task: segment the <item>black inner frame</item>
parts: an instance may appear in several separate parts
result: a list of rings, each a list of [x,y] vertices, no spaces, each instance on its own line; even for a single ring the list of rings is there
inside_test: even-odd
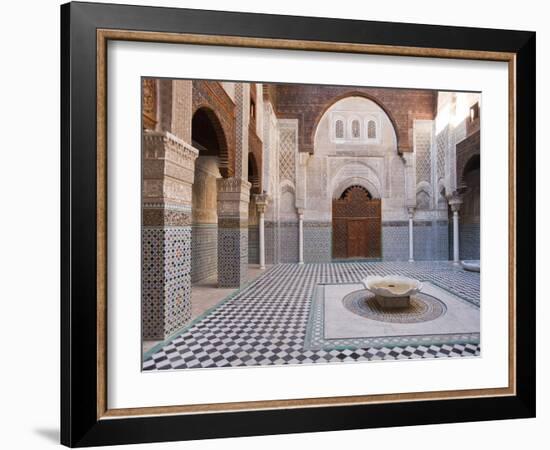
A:
[[[304,432],[535,417],[535,301],[535,185],[535,32],[318,18],[90,3],[69,3],[61,6],[61,353],[61,442],[68,446],[84,446]],[[517,395],[509,396],[290,409],[109,419],[97,420],[96,272],[97,268],[96,230],[96,32],[98,28],[354,43],[507,52],[516,53],[516,129],[517,249],[516,253],[517,295],[516,381]]]

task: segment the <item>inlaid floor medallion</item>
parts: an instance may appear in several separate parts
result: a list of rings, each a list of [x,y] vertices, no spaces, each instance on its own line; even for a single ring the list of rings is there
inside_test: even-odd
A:
[[[342,301],[346,309],[360,316],[373,320],[392,323],[419,323],[434,320],[446,313],[446,308],[445,304],[436,298],[427,294],[419,293],[411,297],[410,305],[408,307],[387,309],[381,307],[376,300],[374,294],[367,290],[359,290],[351,293],[345,296]]]

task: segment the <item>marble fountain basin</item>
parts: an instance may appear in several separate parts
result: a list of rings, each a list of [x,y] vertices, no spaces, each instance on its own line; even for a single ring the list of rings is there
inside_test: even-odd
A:
[[[366,289],[375,294],[375,298],[380,307],[385,308],[404,308],[410,306],[410,296],[422,291],[422,283],[418,280],[411,278],[400,276],[369,276],[362,280],[362,282]]]
[[[480,272],[480,261],[478,260],[465,260],[461,261],[461,263],[462,267],[467,271]]]

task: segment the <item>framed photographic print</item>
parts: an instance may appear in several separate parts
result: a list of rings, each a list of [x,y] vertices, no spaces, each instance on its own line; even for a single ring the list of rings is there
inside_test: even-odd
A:
[[[535,181],[535,33],[530,32],[70,2],[62,7],[62,329],[62,443],[69,447],[530,417],[535,415]]]

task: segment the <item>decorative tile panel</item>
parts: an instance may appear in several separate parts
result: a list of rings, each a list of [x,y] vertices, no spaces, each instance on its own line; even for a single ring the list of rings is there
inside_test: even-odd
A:
[[[217,224],[196,224],[192,226],[191,261],[191,281],[194,283],[213,277],[217,275],[218,235]]]
[[[219,244],[218,251],[218,287],[240,287],[247,281],[248,259],[248,229],[243,227],[236,227],[226,228],[218,227],[218,240]]]
[[[382,256],[384,261],[408,261],[409,256],[408,251],[409,253],[408,228],[408,221],[403,221],[401,222],[395,221],[390,224],[382,223]]]
[[[459,229],[459,244],[460,260],[480,260],[480,223],[469,223],[467,224],[460,224]]]
[[[298,262],[298,222],[279,222],[280,246],[280,262],[286,263],[289,262]]]
[[[190,291],[191,251],[191,227],[142,227],[142,331],[144,339],[164,339],[185,325],[191,317]]]
[[[437,180],[445,178],[445,158],[447,147],[447,139],[448,127],[446,127],[436,136],[437,156],[436,160],[437,162]]]
[[[248,227],[248,262],[251,264],[259,264],[259,230],[258,225],[252,225]]]
[[[331,255],[332,227],[330,222],[314,222],[304,221],[304,262],[309,263],[330,262],[332,257]]]
[[[448,221],[415,221],[413,233],[414,241],[414,259],[418,261],[425,260],[448,260]]]
[[[431,209],[432,181],[432,160],[431,149],[432,121],[416,121],[414,127],[414,146],[416,158],[416,172],[417,194],[417,209]]]
[[[295,171],[296,145],[297,137],[296,130],[292,128],[282,128],[280,131],[280,148],[279,177],[281,181],[288,180],[294,183],[295,181]]]

